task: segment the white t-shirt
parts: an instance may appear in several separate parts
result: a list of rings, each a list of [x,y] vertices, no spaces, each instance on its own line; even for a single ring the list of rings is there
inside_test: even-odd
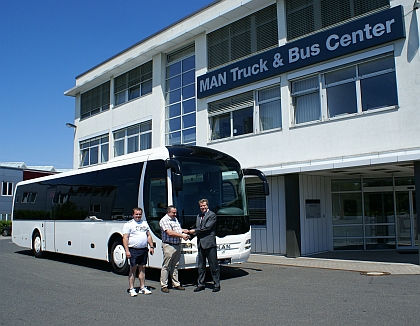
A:
[[[146,248],[148,244],[147,237],[147,233],[150,229],[147,222],[143,220],[141,220],[138,222],[133,219],[124,224],[123,229],[123,234],[129,234],[128,246],[134,248]]]

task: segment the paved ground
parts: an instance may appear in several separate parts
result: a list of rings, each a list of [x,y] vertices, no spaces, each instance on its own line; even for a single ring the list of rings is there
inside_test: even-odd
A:
[[[280,255],[251,254],[248,262],[255,263],[263,263],[290,266],[327,269],[353,271],[363,273],[369,273],[369,275],[381,275],[385,274],[398,275],[415,275],[420,274],[419,253],[399,253],[394,250],[389,251],[350,252],[330,252],[313,255],[309,257],[290,258]]]

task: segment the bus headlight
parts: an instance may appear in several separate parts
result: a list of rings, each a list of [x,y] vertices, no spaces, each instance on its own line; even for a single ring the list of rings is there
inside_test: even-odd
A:
[[[247,239],[245,242],[245,247],[244,245],[245,250],[252,248],[251,247],[251,239]]]

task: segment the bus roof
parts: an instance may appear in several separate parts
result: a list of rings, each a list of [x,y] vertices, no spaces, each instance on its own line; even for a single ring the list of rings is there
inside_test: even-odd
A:
[[[103,170],[119,166],[123,166],[141,162],[145,162],[151,160],[165,160],[169,158],[184,157],[193,156],[197,158],[202,158],[216,160],[231,160],[236,161],[234,158],[226,154],[211,148],[188,145],[171,145],[173,146],[159,147],[140,151],[112,158],[106,163],[85,167],[47,176],[41,177],[19,182],[17,185],[29,184],[35,182],[50,180],[63,177],[82,174],[89,172]]]

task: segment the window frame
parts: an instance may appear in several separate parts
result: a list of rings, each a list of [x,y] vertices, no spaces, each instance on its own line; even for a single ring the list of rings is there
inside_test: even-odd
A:
[[[331,67],[321,71],[297,77],[289,80],[289,85],[291,101],[291,116],[294,118],[291,122],[292,127],[328,121],[366,114],[373,112],[398,108],[398,91],[396,75],[395,57],[393,52],[388,52],[382,54],[362,59],[357,61]],[[373,108],[364,110],[363,106],[363,102],[366,97],[363,93],[364,92],[362,84],[364,80],[368,80],[375,77],[384,76],[389,73],[393,73],[393,79],[395,86],[394,93],[391,100],[396,102],[393,104],[379,104]],[[330,108],[328,102],[334,99],[328,95],[328,89],[347,84],[353,84],[355,92],[354,97],[356,108],[355,112],[346,112],[331,115]],[[319,107],[319,119],[313,119],[301,122],[297,122],[297,113],[299,109],[297,100],[303,96],[312,94],[317,94],[318,99],[316,103]],[[364,75],[359,74],[360,67],[367,64],[381,61],[383,59],[392,59],[392,67],[387,67],[381,70],[377,70],[368,74]],[[327,75],[333,73],[343,71],[352,67],[355,71],[354,77],[350,77],[327,84]],[[316,77],[318,80],[318,86],[296,91],[294,89],[298,82],[304,82]]]
[[[249,218],[250,224],[252,228],[267,228],[267,198],[265,194],[264,195],[263,183],[259,182],[257,183],[246,183],[246,189],[248,205]]]
[[[267,132],[280,131],[282,130],[282,114],[281,91],[281,87],[280,83],[276,83],[251,91],[245,92],[212,102],[209,103],[208,113],[210,130],[208,138],[210,142],[232,139],[254,135],[262,134]],[[269,129],[263,130],[260,125],[260,113],[261,105],[274,102],[278,100],[280,111],[279,115],[280,121],[280,125]],[[242,110],[244,110],[252,108],[252,131],[247,133],[235,134],[234,130],[235,122],[235,112]],[[221,118],[229,116],[230,130],[229,136],[225,137],[220,137],[220,132],[216,131],[215,126]],[[278,96],[263,100],[259,100],[260,92],[266,91],[274,88],[278,88]],[[251,95],[246,96],[247,93]]]
[[[114,95],[114,106],[119,106],[147,95],[151,94],[153,90],[153,62],[152,60],[134,68],[129,71],[114,78],[114,87],[113,91]],[[138,94],[133,96],[132,94]]]
[[[285,0],[286,29],[288,41],[298,39],[317,32],[331,28],[337,25],[354,20],[372,13],[390,8],[390,0],[379,0],[374,3],[370,0],[342,0],[339,2],[332,0],[326,5],[327,1],[323,0],[309,0],[303,1]]]
[[[271,85],[267,87],[256,90],[254,95],[255,99],[255,133],[262,133],[271,131],[276,130],[282,130],[282,121],[281,92],[281,88],[280,84],[276,85]],[[279,101],[280,110],[279,115],[280,120],[279,123],[280,125],[267,129],[262,129],[261,126],[262,122],[261,121],[261,106]],[[278,95],[268,99],[260,100],[261,93],[267,91],[273,90],[278,87]]]
[[[2,196],[6,196],[8,197],[13,196],[13,192],[14,184],[13,182],[3,181],[2,182],[2,187],[0,195]]]
[[[120,129],[113,131],[113,153],[114,157],[126,155],[135,152],[146,150],[152,148],[152,120],[148,120],[143,122]],[[136,145],[136,150],[129,151],[129,144],[132,140],[137,138]],[[147,147],[142,149],[142,141],[145,137],[149,137]],[[137,128],[138,132],[130,133]]]
[[[217,68],[267,50],[279,46],[277,6],[278,4],[274,3],[236,21],[215,30],[207,34],[207,38],[206,42],[207,48],[207,65],[209,70],[213,70]]]
[[[79,156],[80,160],[79,163],[79,167],[84,167],[99,164],[105,163],[105,162],[109,161],[109,134],[102,135],[92,138],[85,140],[79,142],[79,149],[80,153]],[[94,155],[93,149],[97,149],[97,159],[95,163],[91,162],[92,155]],[[105,152],[104,148],[107,148],[106,158],[102,155],[106,153]],[[87,164],[84,163],[87,157]]]
[[[80,119],[82,120],[105,111],[109,110],[110,106],[110,81],[108,81],[88,91],[81,94],[80,99]]]
[[[193,43],[182,48],[167,55],[167,59],[165,79],[165,145],[185,144],[196,145],[197,133],[196,129],[197,123],[196,83],[195,46]],[[172,72],[171,68],[175,68],[179,64],[179,72]],[[179,80],[174,86],[171,81]],[[174,99],[172,96],[178,94],[179,98]],[[194,103],[189,109],[187,103]],[[193,60],[193,64],[190,68],[188,66]],[[171,114],[172,107],[174,110]]]

